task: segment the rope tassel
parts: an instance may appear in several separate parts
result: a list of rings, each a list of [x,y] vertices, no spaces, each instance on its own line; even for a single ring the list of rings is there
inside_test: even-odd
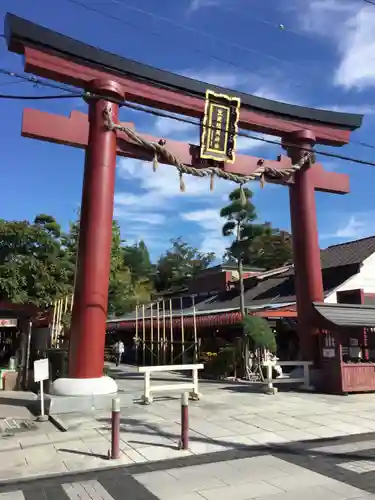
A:
[[[260,160],[257,170],[248,175],[239,175],[235,173],[229,172],[220,167],[216,167],[198,168],[192,165],[187,165],[181,162],[179,158],[173,154],[165,147],[166,143],[165,139],[160,139],[157,143],[151,142],[140,135],[130,128],[122,124],[115,123],[112,116],[111,109],[106,108],[104,111],[104,124],[108,130],[120,131],[127,135],[134,143],[141,147],[146,151],[150,151],[153,156],[153,171],[155,172],[158,166],[158,161],[160,157],[163,162],[174,166],[178,169],[180,178],[180,189],[183,193],[186,188],[183,177],[183,173],[200,177],[206,177],[210,176],[210,190],[212,191],[214,187],[214,176],[240,184],[240,202],[245,208],[247,201],[243,188],[243,184],[260,178],[261,183],[264,184],[266,176],[276,177],[281,179],[289,177],[302,168],[306,162],[315,163],[315,152],[308,153],[304,156],[303,160],[287,168],[279,169],[265,165],[264,160]]]
[[[156,152],[155,153],[153,159],[153,160],[152,164],[153,172],[156,172],[158,165],[158,156]]]
[[[210,177],[210,190],[211,192],[214,191],[214,185],[215,177],[215,173],[213,172],[211,172]]]
[[[264,173],[263,173],[260,178],[260,185],[263,190],[265,183],[265,178]]]
[[[245,207],[246,205],[247,200],[246,197],[243,187],[243,184],[241,184],[240,187],[240,203],[242,207]]]
[[[180,190],[181,192],[185,192],[186,191],[186,187],[183,176],[183,174],[180,170],[179,174],[180,184]]]

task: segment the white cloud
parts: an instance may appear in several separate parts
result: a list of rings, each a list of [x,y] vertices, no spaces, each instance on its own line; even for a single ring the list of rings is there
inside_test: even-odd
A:
[[[234,188],[234,183],[220,179],[215,179],[214,191],[210,193],[209,186],[210,182],[208,178],[199,178],[188,175],[184,176],[186,191],[180,193],[179,177],[175,168],[170,166],[160,165],[154,174],[150,163],[129,159],[119,159],[117,169],[119,178],[132,183],[132,188],[124,191],[118,188],[115,197],[115,213],[118,218],[126,220],[124,228],[124,237],[132,241],[136,241],[143,237],[147,243],[160,248],[163,240],[165,249],[171,237],[184,236],[184,229],[181,225],[181,221],[178,217],[178,213],[188,206],[201,206],[208,207],[217,212],[222,204],[222,198]],[[209,246],[203,237],[202,249]],[[134,184],[136,183],[138,194],[134,193]]]
[[[351,216],[345,225],[341,227],[334,233],[334,237],[339,238],[351,238],[355,239],[361,236],[366,227],[365,221],[359,219],[355,216]]]
[[[348,90],[353,89],[361,90],[375,85],[375,39],[374,35],[375,17],[375,7],[355,0],[313,0],[309,2],[305,0],[299,0],[299,26],[305,31],[331,40],[334,44],[339,56],[339,63],[333,71],[333,83]]]
[[[299,10],[299,28],[303,30],[314,34],[318,34],[322,36],[336,38],[338,36],[337,32],[340,28],[348,19],[348,17],[354,15],[358,10],[358,2],[349,0],[299,0],[297,3]],[[334,25],[335,29],[332,29],[332,18],[336,19]]]
[[[202,238],[200,249],[203,252],[214,252],[218,258],[221,258],[227,248],[230,244],[230,240],[228,238],[224,238],[221,234],[221,229],[223,225],[223,221],[220,217],[219,213],[219,209],[205,209],[183,213],[181,216],[184,221],[194,222],[200,226]]]
[[[350,105],[327,105],[317,106],[321,109],[324,109],[337,112],[353,114],[370,115],[375,114],[375,105],[369,104],[352,104]]]
[[[209,179],[196,177],[191,175],[184,175],[184,181],[186,188],[185,192],[180,192],[179,177],[176,169],[171,166],[159,165],[156,172],[153,172],[151,163],[128,159],[119,159],[117,167],[118,173],[120,177],[126,180],[134,180],[138,182],[140,188],[143,192],[139,195],[135,195],[134,193],[118,192],[115,197],[115,204],[123,206],[133,206],[136,202],[138,206],[147,207],[157,207],[159,203],[165,202],[169,199],[177,198],[182,199],[195,198],[205,195],[208,200],[216,199],[224,193],[229,193],[234,186],[231,182],[219,179],[215,179],[215,188],[213,192],[209,192]]]
[[[220,1],[218,0],[190,0],[190,3],[188,9],[188,13],[190,14],[195,13],[199,10],[203,8],[214,7],[220,5]]]
[[[374,218],[374,213],[370,212],[360,213],[349,215],[337,228],[337,229],[332,232],[320,235],[320,239],[324,240],[328,239],[353,240],[375,235],[375,227],[373,222]]]
[[[114,212],[114,216],[118,219],[124,218],[133,222],[141,223],[151,225],[160,225],[165,223],[166,219],[165,215],[156,213],[146,212],[141,213],[136,211],[132,208],[129,209],[129,204],[126,209],[118,206],[116,206]]]
[[[335,76],[335,82],[339,85],[347,89],[356,88],[360,90],[364,88],[373,86],[375,83],[375,39],[374,35],[375,19],[375,7],[368,5],[359,10],[358,14],[346,22],[346,36],[339,45],[342,51],[342,58]]]

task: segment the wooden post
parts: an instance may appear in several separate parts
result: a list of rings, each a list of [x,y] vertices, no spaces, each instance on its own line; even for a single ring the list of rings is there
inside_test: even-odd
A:
[[[145,340],[145,306],[143,303],[142,308],[142,358],[143,366],[145,366],[146,362]]]
[[[163,346],[162,350],[163,364],[164,366],[166,363],[166,316],[165,318],[166,311],[165,306],[165,302],[163,299],[162,303],[163,321]]]
[[[51,347],[54,347],[55,337],[56,320],[57,308],[57,302],[56,300],[53,304],[53,316],[51,330]]]
[[[186,363],[185,362],[185,336],[184,325],[183,306],[183,297],[180,297],[180,309],[181,329],[181,339],[182,359],[182,364]]]
[[[137,366],[138,364],[139,344],[139,340],[138,321],[138,305],[136,305],[135,314],[135,322],[136,320],[135,329],[135,360]]]
[[[195,301],[195,297],[196,296],[192,295],[192,299],[193,317],[193,323],[194,343],[194,358],[193,362],[196,363],[198,362],[198,343],[197,334],[196,315]]]
[[[173,318],[172,303],[172,299],[169,300],[170,316],[170,361],[173,366],[174,357],[173,359],[174,353],[174,347],[173,328]]]
[[[158,300],[157,302],[157,362],[159,366],[160,364],[160,313],[159,306],[160,304]]]
[[[153,316],[153,303],[151,303],[150,308],[150,326],[151,344],[152,357],[151,362],[153,366],[154,364],[154,341]]]
[[[59,299],[58,301],[57,318],[57,322],[55,335],[55,339],[54,343],[56,347],[58,343],[58,339],[60,335],[61,327],[62,308],[63,306],[63,299]]]

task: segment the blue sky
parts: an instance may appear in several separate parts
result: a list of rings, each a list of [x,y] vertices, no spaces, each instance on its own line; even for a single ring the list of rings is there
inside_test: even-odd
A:
[[[358,145],[360,140],[375,145],[375,7],[359,0],[269,0],[265,2],[244,0],[166,0],[160,2],[149,0],[79,0],[107,14],[120,18],[122,22],[86,10],[65,0],[1,0],[0,18],[9,11],[67,35],[133,59],[208,82],[291,103],[365,114],[363,128],[352,135],[353,143],[335,151],[374,162],[374,150]],[[227,243],[221,236],[218,212],[233,185],[224,181],[216,182],[216,190],[210,194],[207,180],[188,178],[186,193],[180,193],[178,177],[172,167],[161,167],[153,174],[151,165],[127,159],[118,159],[115,214],[121,225],[123,237],[130,243],[144,238],[155,258],[167,247],[171,238],[181,236],[204,251],[214,251],[221,255]],[[33,102],[0,100],[0,163],[3,175],[0,217],[8,219],[32,219],[38,212],[53,214],[64,227],[75,215],[80,203],[84,152],[20,137],[22,109],[27,106],[65,115],[73,109],[85,110],[85,105],[79,99],[69,100]],[[344,196],[317,193],[318,216],[321,247],[374,234],[375,206],[374,198],[375,168],[322,158],[327,169],[348,173],[351,177],[351,194]],[[255,183],[251,185],[260,220],[266,220],[283,229],[290,229],[288,189],[267,185],[262,189]],[[198,130],[185,124],[123,109],[121,119],[135,123],[138,130],[158,136],[198,142]],[[27,83],[15,83],[14,79],[0,76],[0,93],[39,95],[51,93],[49,89],[34,87]],[[281,152],[280,147],[240,138],[239,148],[242,152],[274,159]],[[22,57],[7,52],[5,43],[0,38],[0,67],[22,72]],[[195,29],[195,33],[181,25]]]

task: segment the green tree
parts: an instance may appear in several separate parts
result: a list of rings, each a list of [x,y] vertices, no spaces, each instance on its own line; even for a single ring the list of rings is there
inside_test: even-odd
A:
[[[221,209],[220,214],[222,218],[227,220],[222,227],[222,234],[226,237],[232,237],[233,241],[228,249],[229,256],[237,262],[239,275],[240,291],[240,310],[243,318],[245,315],[244,290],[243,275],[243,266],[244,262],[249,261],[255,249],[254,242],[264,235],[266,229],[264,225],[253,223],[258,218],[252,200],[253,193],[249,189],[240,187],[232,191],[229,195],[229,204]],[[262,251],[257,247],[256,252]]]
[[[254,354],[258,349],[267,350],[273,353],[276,353],[276,341],[275,336],[267,321],[265,319],[258,316],[249,315],[244,318],[243,323],[244,332],[248,339],[249,343],[249,348]]]
[[[253,195],[250,190],[244,188],[242,189],[235,189],[229,196],[230,203],[221,210],[220,215],[227,220],[223,227],[223,235],[235,237],[224,256],[225,262],[235,262],[266,269],[273,269],[292,262],[292,250],[291,237],[290,233],[272,227],[270,223],[256,224],[257,217],[256,210],[251,200]]]
[[[170,289],[172,287],[183,287],[188,280],[196,276],[199,271],[208,268],[216,258],[214,252],[204,253],[186,243],[180,238],[171,240],[171,248],[164,253],[159,259],[156,265],[155,282],[156,289],[159,291]]]
[[[253,265],[256,267],[264,268],[268,270],[273,269],[292,263],[292,238],[290,233],[276,228],[272,228],[270,224],[266,222],[265,226],[268,226],[267,231],[256,240],[253,245],[256,250],[253,254]],[[246,261],[246,253],[245,255],[245,263]]]
[[[111,262],[108,297],[108,315],[113,316],[119,316],[131,310],[134,304],[134,288],[132,283],[131,274],[129,267],[125,265],[123,240],[121,238],[120,228],[117,221],[113,219],[112,232]],[[79,237],[79,221],[75,221],[70,224],[70,228],[68,233],[64,235],[63,240],[64,249],[69,263],[69,272],[70,280],[73,286],[76,266],[77,252]]]
[[[129,267],[134,282],[144,279],[150,280],[155,272],[155,267],[151,262],[151,261],[148,249],[144,241],[142,240],[130,246],[124,246],[124,261],[126,266]]]
[[[61,243],[61,228],[53,217],[42,213],[36,217],[32,224],[28,221],[12,221],[0,220],[0,297],[4,300],[20,303],[31,303],[41,307],[51,304],[55,298],[68,293],[70,289],[69,274],[67,270],[67,259]]]

